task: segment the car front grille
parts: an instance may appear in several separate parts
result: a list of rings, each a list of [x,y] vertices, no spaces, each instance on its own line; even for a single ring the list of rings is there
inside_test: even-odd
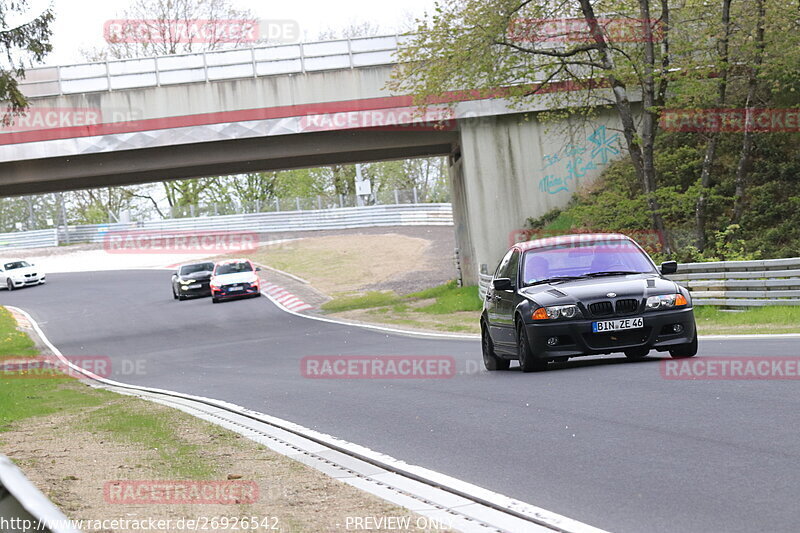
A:
[[[647,327],[628,331],[621,331],[602,333],[590,333],[584,334],[584,338],[588,346],[592,349],[602,349],[619,347],[624,346],[633,346],[643,344],[648,340],[652,328]]]
[[[601,301],[589,305],[589,309],[593,316],[606,316],[613,315],[614,312],[612,303],[609,301]]]
[[[36,277],[37,275],[37,273],[31,273],[29,274],[25,274],[24,276],[28,278]]]
[[[639,307],[639,301],[634,299],[621,299],[616,302],[616,310],[617,314],[629,314],[633,313],[637,311]]]

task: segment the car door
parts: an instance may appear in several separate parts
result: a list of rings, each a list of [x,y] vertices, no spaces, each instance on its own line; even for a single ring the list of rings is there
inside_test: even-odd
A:
[[[498,320],[498,304],[501,298],[500,291],[494,289],[493,283],[490,283],[486,293],[487,320],[492,338],[495,342],[501,338],[500,324]],[[505,271],[507,265],[510,260],[513,251],[511,249],[501,260],[496,269],[492,280],[503,277],[500,273]]]
[[[515,249],[511,251],[511,255],[503,271],[499,277],[504,278],[510,278],[512,286],[512,289],[498,291],[495,298],[496,304],[496,321],[498,325],[495,342],[503,344],[507,346],[515,346],[516,342],[516,335],[514,329],[514,313],[516,298],[516,292],[518,285],[518,274],[520,258],[520,251]]]

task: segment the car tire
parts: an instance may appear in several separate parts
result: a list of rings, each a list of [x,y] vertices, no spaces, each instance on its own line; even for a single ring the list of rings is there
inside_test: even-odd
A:
[[[220,302],[220,300],[218,298],[212,297],[212,303],[216,304]]]
[[[172,290],[173,299],[177,300],[179,299],[178,295],[175,290],[175,288],[173,285]]]
[[[682,358],[688,358],[693,357],[697,354],[698,348],[698,341],[697,334],[696,332],[693,341],[684,345],[680,345],[674,348],[669,350],[670,356],[677,359]]]
[[[547,361],[536,357],[531,348],[524,326],[519,325],[517,329],[517,353],[521,371],[526,373],[531,372],[537,372],[545,370],[547,366]]]
[[[9,292],[14,290],[14,285],[11,279],[9,279],[11,278],[7,279],[7,288]]]
[[[636,361],[644,359],[650,352],[650,348],[632,348],[634,349],[625,350],[624,353],[626,357],[630,360]]]
[[[481,342],[484,365],[487,371],[508,370],[510,366],[510,361],[499,357],[495,354],[493,343],[488,331],[486,324],[482,320],[481,325]]]

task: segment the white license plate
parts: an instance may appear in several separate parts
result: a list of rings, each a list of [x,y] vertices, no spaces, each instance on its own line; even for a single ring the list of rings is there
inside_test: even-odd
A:
[[[201,288],[202,285],[200,284],[192,284],[187,287],[190,289],[197,289]]]
[[[232,285],[234,286],[229,286],[228,289],[230,291],[235,291],[242,290],[242,286],[240,285]]]
[[[643,328],[643,317],[636,317],[632,318],[614,320],[593,322],[592,325],[593,332],[597,333],[632,329]]]

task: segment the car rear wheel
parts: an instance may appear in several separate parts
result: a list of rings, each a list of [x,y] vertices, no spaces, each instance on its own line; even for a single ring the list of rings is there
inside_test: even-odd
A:
[[[681,345],[673,349],[669,350],[669,352],[672,358],[688,358],[693,357],[697,354],[698,348],[698,343],[697,334],[696,332],[693,341],[687,344]]]
[[[215,304],[220,302],[221,301],[217,298],[212,296],[212,303],[214,303]]]
[[[547,366],[547,361],[536,357],[530,347],[526,331],[523,325],[519,325],[517,331],[517,348],[518,358],[522,372],[536,372],[545,370]]]
[[[485,323],[481,321],[481,334],[483,359],[485,367],[488,371],[503,370],[507,370],[510,365],[510,361],[497,356],[494,350],[494,346]]]
[[[648,355],[650,350],[647,348],[635,348],[633,349],[625,350],[625,355],[628,359],[633,360],[642,360]]]

